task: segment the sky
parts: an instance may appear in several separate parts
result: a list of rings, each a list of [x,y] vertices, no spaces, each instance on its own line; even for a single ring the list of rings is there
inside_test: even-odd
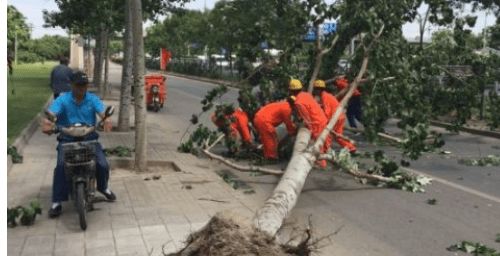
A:
[[[42,10],[45,9],[49,11],[58,11],[58,7],[54,0],[8,0],[7,3],[16,7],[27,19],[26,21],[29,26],[32,26],[32,38],[39,38],[44,36],[42,35],[58,35],[67,36],[66,31],[60,28],[43,28],[44,21],[43,18]],[[486,15],[482,12],[478,14],[478,18],[476,22],[476,26],[472,29],[473,33],[479,34],[485,26],[485,20],[486,22],[486,26],[494,25],[495,19],[492,14]],[[204,10],[205,6],[209,9],[213,9],[215,4],[219,0],[195,0],[185,5],[185,8],[189,9]],[[417,23],[413,23],[411,24],[407,24],[403,26],[403,32],[406,38],[416,38],[419,34],[419,28]],[[430,38],[432,32],[441,29],[436,27],[431,27],[430,30],[426,30],[424,37]],[[146,22],[145,27],[151,26],[152,22]],[[426,9],[422,8],[419,12],[424,13]]]

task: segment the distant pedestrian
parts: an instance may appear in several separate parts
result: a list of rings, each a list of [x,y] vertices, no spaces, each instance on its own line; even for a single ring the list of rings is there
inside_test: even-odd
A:
[[[54,100],[62,93],[71,91],[71,78],[74,73],[72,69],[68,67],[69,61],[65,56],[60,59],[60,64],[53,69],[51,73],[51,80],[50,84],[52,88],[54,95]]]
[[[350,126],[353,128],[357,128],[356,119],[360,122],[362,122],[361,92],[357,89],[355,89],[354,92],[349,100],[346,111],[347,118]],[[345,95],[348,89],[349,84],[345,77],[341,77],[336,80],[336,84],[337,96],[338,100],[341,101]]]
[[[9,74],[12,75],[13,73],[12,61],[8,58],[8,62]]]

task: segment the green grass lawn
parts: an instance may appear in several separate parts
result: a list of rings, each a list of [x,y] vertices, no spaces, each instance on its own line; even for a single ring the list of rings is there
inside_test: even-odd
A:
[[[29,64],[22,64],[14,65],[14,74],[7,76],[7,145],[12,144],[20,133],[37,114],[41,112],[43,106],[52,93],[50,86],[50,74],[52,69],[58,62],[46,62],[43,64],[39,63]]]

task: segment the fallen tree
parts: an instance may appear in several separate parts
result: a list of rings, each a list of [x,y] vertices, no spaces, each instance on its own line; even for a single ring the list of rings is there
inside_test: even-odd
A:
[[[217,215],[200,231],[190,235],[186,247],[173,255],[284,255],[309,255],[311,251],[310,244],[310,236],[306,235],[302,242],[292,250],[282,245],[276,250],[276,238],[284,221],[296,204],[309,173],[318,159],[327,159],[343,167],[346,171],[359,178],[374,180],[417,191],[423,186],[429,183],[430,179],[421,177],[412,177],[399,173],[391,176],[360,172],[345,152],[321,154],[319,150],[334,126],[352,94],[364,77],[369,68],[367,79],[373,86],[370,92],[382,94],[392,90],[409,103],[377,106],[375,102],[368,102],[370,118],[365,127],[367,137],[378,136],[385,120],[393,113],[406,114],[398,127],[404,131],[403,139],[395,141],[405,147],[404,156],[416,159],[427,147],[422,141],[428,137],[425,122],[428,112],[416,112],[426,101],[418,101],[417,97],[407,99],[410,91],[414,97],[415,84],[426,80],[418,76],[419,72],[426,75],[422,67],[415,68],[405,55],[404,50],[398,48],[407,46],[403,41],[401,27],[404,22],[411,21],[423,1],[369,1],[359,0],[357,1],[337,1],[330,5],[323,2],[303,1],[293,1],[279,8],[286,8],[297,3],[298,17],[308,17],[302,25],[319,25],[326,19],[337,19],[342,26],[334,36],[327,37],[325,44],[329,47],[323,50],[321,40],[316,41],[315,55],[310,55],[314,60],[308,75],[301,77],[309,81],[309,92],[320,71],[322,58],[332,50],[338,58],[353,38],[357,38],[359,43],[353,61],[353,69],[358,70],[336,112],[317,140],[311,144],[311,134],[306,128],[300,128],[296,137],[292,155],[284,173],[275,172],[282,176],[272,194],[257,211],[251,225],[240,217]],[[209,152],[217,138],[215,134],[204,131],[205,137],[198,146],[205,146],[203,152],[210,157],[236,169],[244,171],[258,171],[274,173],[264,168],[242,166]],[[397,165],[378,154],[382,164],[389,167],[391,175],[395,173]],[[431,9],[450,9],[446,1],[436,1]],[[368,68],[370,56],[378,60]],[[383,85],[389,91],[377,92],[377,88]],[[204,110],[209,109],[210,101],[204,101]],[[406,182],[416,182],[409,188],[404,186]],[[246,231],[241,233],[223,232],[235,230]],[[245,242],[243,247],[236,245],[241,241]],[[230,3],[236,5],[241,1],[234,1]],[[306,13],[300,13],[299,9],[303,9]],[[388,110],[390,106],[397,110]],[[291,56],[295,51],[289,50]],[[285,57],[282,63],[287,63]],[[435,13],[435,20],[439,19]],[[411,103],[415,106],[413,111]],[[284,85],[281,89],[286,90]]]

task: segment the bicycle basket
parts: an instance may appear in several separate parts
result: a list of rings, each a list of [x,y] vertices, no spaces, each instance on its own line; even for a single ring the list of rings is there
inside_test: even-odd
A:
[[[89,162],[95,159],[95,150],[96,141],[84,141],[80,142],[75,142],[62,144],[64,150],[65,158],[65,163],[76,164],[81,164]]]

